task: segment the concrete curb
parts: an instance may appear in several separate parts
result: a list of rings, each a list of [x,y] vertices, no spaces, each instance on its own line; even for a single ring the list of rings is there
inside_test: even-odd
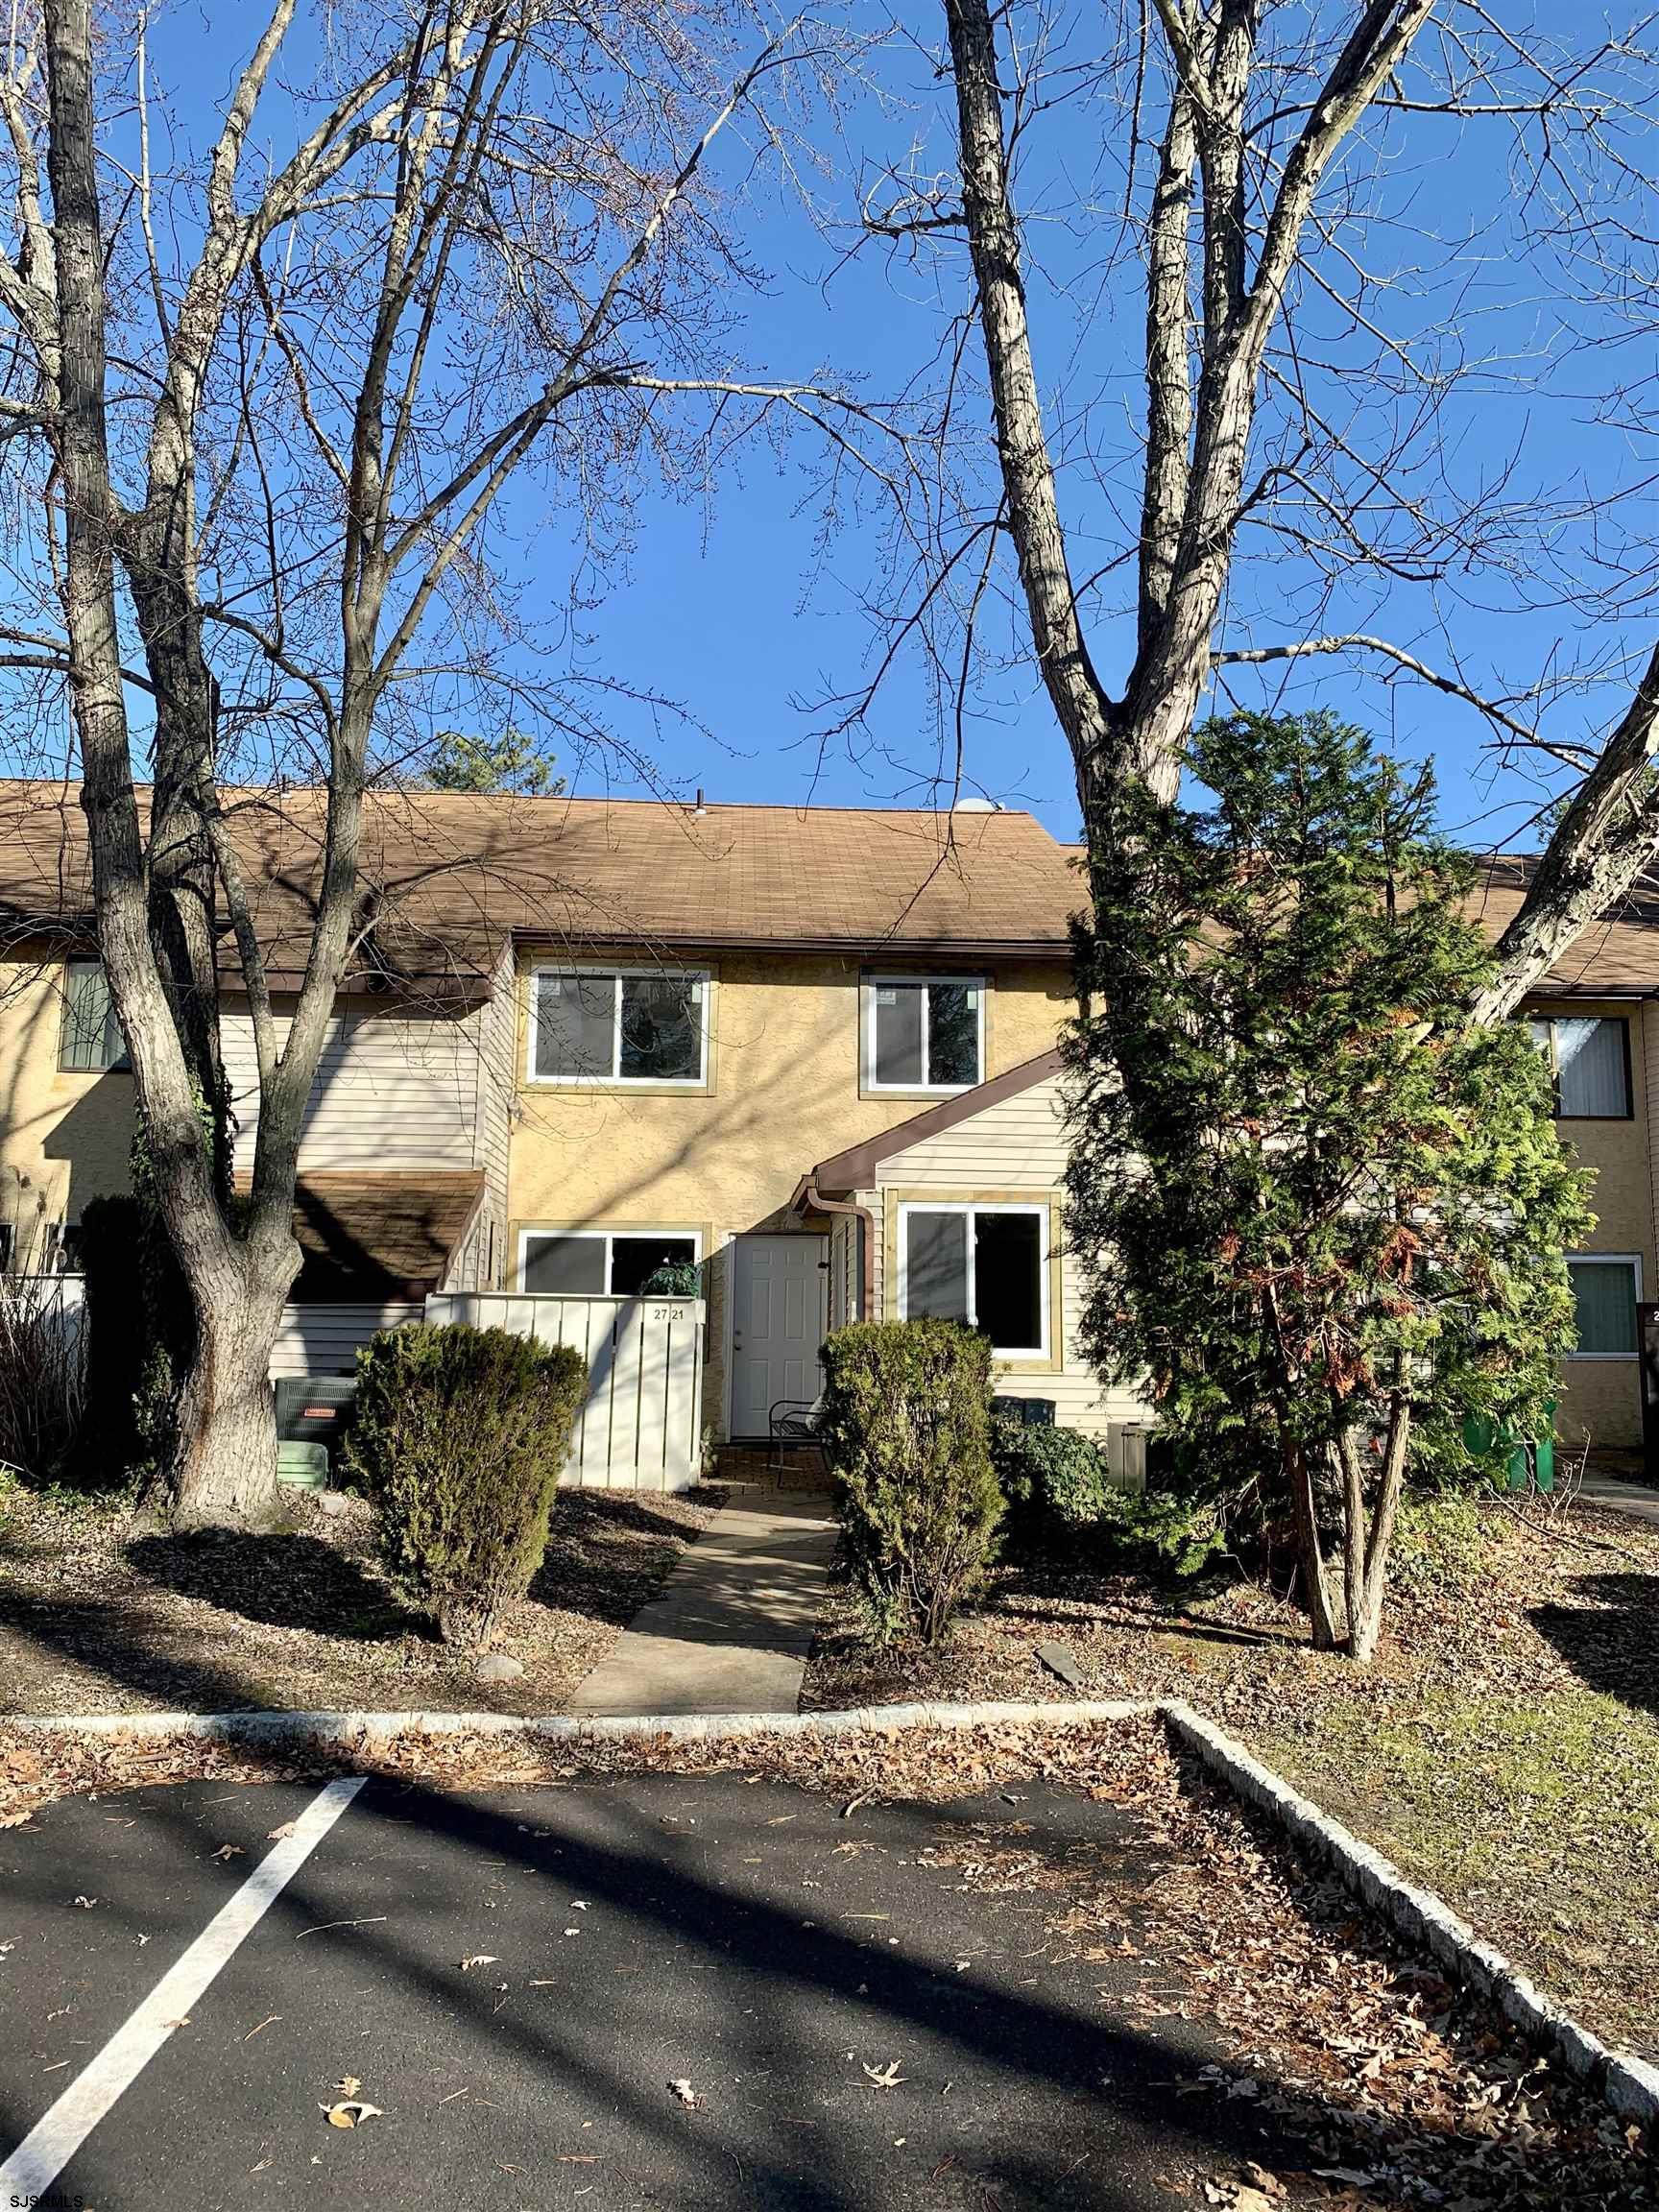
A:
[[[1489,1997],[1536,2045],[1560,2059],[1569,2072],[1603,2095],[1614,2112],[1651,2128],[1659,2119],[1659,2069],[1629,2052],[1613,2050],[1580,2026],[1435,1895],[1413,1885],[1392,1863],[1304,1796],[1197,1711],[1180,1700],[1163,1700],[1160,1708],[1170,1734],[1244,1800],[1267,1814],[1311,1856],[1330,1864],[1345,1886],[1474,1989]]]
[[[496,1713],[387,1712],[116,1714],[92,1717],[0,1716],[0,1731],[140,1739],[187,1739],[232,1744],[337,1743],[362,1753],[411,1736],[523,1736],[543,1743],[580,1744],[656,1738],[683,1742],[826,1739],[923,1727],[959,1731],[998,1725],[1076,1726],[1160,1715],[1171,1736],[1238,1796],[1268,1815],[1307,1853],[1329,1865],[1356,1895],[1442,1963],[1456,1979],[1493,2000],[1522,2032],[1599,2094],[1619,2116],[1659,2126],[1659,2069],[1631,2053],[1613,2050],[1583,2029],[1435,1895],[1414,1886],[1394,1866],[1186,1702],[1171,1699],[920,1702],[824,1712],[711,1715],[522,1717]]]
[[[917,1727],[961,1730],[1005,1724],[1083,1725],[1143,1717],[1159,1711],[1156,1699],[1123,1699],[1075,1702],[997,1701],[899,1704],[826,1712],[709,1715],[524,1717],[489,1712],[235,1712],[218,1715],[137,1713],[88,1717],[0,1716],[0,1728],[39,1735],[69,1734],[103,1738],[186,1739],[227,1743],[340,1743],[361,1749],[412,1736],[524,1735],[542,1741],[580,1743],[660,1737],[690,1742],[772,1738],[827,1738]]]

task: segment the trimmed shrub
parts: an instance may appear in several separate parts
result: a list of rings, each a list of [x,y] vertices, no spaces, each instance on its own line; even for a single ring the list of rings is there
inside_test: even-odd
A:
[[[445,1640],[477,1650],[490,1643],[504,1608],[523,1597],[543,1557],[554,1495],[588,1373],[578,1353],[495,1329],[412,1323],[376,1334],[358,1354],[356,1401],[340,1459],[344,1478],[362,1486],[380,1507],[384,1558],[397,1582],[435,1615]]]
[[[1002,1503],[989,1456],[991,1347],[985,1338],[953,1322],[927,1318],[900,1323],[859,1323],[830,1334],[824,1347],[823,1433],[838,1480],[838,1505],[847,1560],[874,1636],[880,1642],[940,1642],[958,1607],[981,1586],[994,1554]]]
[[[992,1460],[1014,1530],[1034,1543],[1070,1536],[1098,1523],[1110,1506],[1112,1488],[1103,1453],[1094,1439],[1078,1431],[1057,1426],[1028,1426],[1003,1416],[994,1416],[991,1427]]]

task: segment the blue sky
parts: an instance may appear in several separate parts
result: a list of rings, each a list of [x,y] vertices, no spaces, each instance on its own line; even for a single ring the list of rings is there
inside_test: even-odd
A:
[[[1520,689],[1559,648],[1621,658],[1648,650],[1645,623],[1607,607],[1591,619],[1562,600],[1592,578],[1590,518],[1558,519],[1548,534],[1552,580],[1531,579],[1527,513],[1533,501],[1589,498],[1638,539],[1651,532],[1650,441],[1595,421],[1609,376],[1651,372],[1650,335],[1611,357],[1581,343],[1612,328],[1570,298],[1571,272],[1521,244],[1538,207],[1520,209],[1511,124],[1429,117],[1390,135],[1365,252],[1438,272],[1367,304],[1381,327],[1423,341],[1435,321],[1455,326],[1470,378],[1448,400],[1441,491],[1516,512],[1497,562],[1415,584],[1355,577],[1340,584],[1324,621],[1312,617],[1309,568],[1283,552],[1239,564],[1229,642],[1249,645],[1329,628],[1380,631],[1488,690]],[[880,551],[872,531],[851,526],[820,551],[799,508],[803,475],[756,450],[709,509],[654,503],[629,565],[591,621],[595,656],[684,699],[715,736],[677,735],[664,751],[678,779],[728,799],[895,804],[926,792],[939,762],[920,671],[903,665],[878,698],[864,747],[816,746],[823,696],[853,687],[872,650],[871,627],[854,602]],[[1022,186],[1042,226],[1031,313],[1046,395],[1070,406],[1114,457],[1103,483],[1072,470],[1064,483],[1075,573],[1109,558],[1124,544],[1117,482],[1132,470],[1142,307],[1137,268],[1098,284],[1102,224],[1078,220],[1078,200],[1111,177],[1124,110],[1110,95],[1059,108],[1043,124]],[[778,273],[746,335],[750,353],[775,373],[828,366],[872,392],[893,389],[929,357],[945,313],[961,304],[962,257],[893,271],[870,254],[820,288],[834,248],[783,209],[763,224],[759,243]],[[1496,773],[1482,748],[1489,730],[1469,708],[1418,685],[1381,683],[1377,661],[1352,659],[1274,671],[1274,697],[1340,706],[1411,759],[1435,758],[1446,816],[1478,842],[1510,842],[1540,796],[1535,778]],[[976,685],[965,763],[970,782],[1008,804],[1031,805],[1060,835],[1075,831],[1070,765],[1047,707],[1025,669],[999,668]],[[923,70],[894,64],[909,112],[885,120],[855,111],[849,136],[867,160],[898,154],[914,132],[941,165],[950,157],[949,116]],[[1568,738],[1600,730],[1624,691],[1616,670],[1607,685],[1554,708],[1551,731]],[[1517,12],[1540,41],[1594,30],[1589,12],[1544,1]],[[1108,678],[1121,671],[1128,634],[1120,611],[1097,608],[1091,628]],[[1358,360],[1316,298],[1302,327],[1328,339],[1334,376]]]
[[[1641,600],[1610,593],[1591,615],[1573,602],[1599,578],[1611,530],[1644,548],[1652,534],[1653,441],[1639,421],[1602,422],[1608,381],[1652,374],[1652,331],[1632,336],[1573,297],[1575,271],[1527,240],[1564,198],[1560,179],[1529,180],[1509,120],[1422,117],[1392,127],[1376,151],[1350,157],[1368,207],[1342,246],[1377,273],[1428,272],[1367,293],[1366,321],[1410,352],[1392,403],[1361,373],[1369,348],[1315,289],[1296,325],[1321,405],[1361,455],[1420,402],[1423,373],[1461,365],[1442,410],[1443,445],[1419,449],[1409,488],[1426,502],[1480,504],[1496,540],[1479,563],[1439,547],[1428,580],[1343,568],[1333,578],[1281,541],[1241,540],[1224,641],[1245,647],[1350,628],[1383,634],[1490,692],[1521,690],[1557,651],[1609,662],[1606,678],[1551,709],[1551,733],[1571,739],[1601,731],[1627,689],[1621,668],[1649,646]],[[859,687],[882,640],[866,602],[882,574],[886,541],[871,511],[852,506],[826,535],[814,498],[823,452],[805,433],[781,453],[757,440],[722,471],[709,501],[647,483],[628,555],[584,584],[578,643],[564,613],[579,547],[571,517],[523,484],[498,516],[496,541],[555,661],[684,704],[688,721],[614,709],[628,744],[657,758],[662,787],[727,801],[928,804],[950,783],[953,730],[942,733],[917,656],[899,659],[855,737],[823,740],[832,699]],[[807,126],[829,161],[817,224],[768,180],[739,132],[726,141],[716,170],[740,200],[742,244],[768,276],[732,340],[733,361],[748,373],[813,376],[879,399],[923,377],[967,291],[962,248],[902,259],[871,250],[847,257],[859,184],[914,147],[921,168],[948,171],[954,151],[947,89],[913,41],[876,61],[884,98],[852,97],[833,129],[820,110]],[[1128,117],[1121,84],[1105,76],[1059,100],[1031,131],[1018,189],[1030,222],[1029,285],[1038,363],[1058,450],[1074,575],[1111,567],[1132,542],[1143,307],[1138,260],[1117,230]],[[1378,662],[1344,659],[1237,679],[1243,700],[1337,706],[1409,759],[1435,759],[1446,819],[1477,844],[1512,842],[1542,794],[1538,777],[1494,773],[1478,715],[1422,685],[1381,682]],[[1076,831],[1070,760],[1032,672],[1019,613],[993,592],[964,724],[966,788],[1033,809],[1062,837]],[[243,54],[235,11],[170,11],[168,61],[190,69],[174,109],[181,135],[204,135]],[[1595,40],[1602,18],[1565,0],[1526,0],[1504,14],[1524,44]],[[1088,608],[1090,642],[1110,685],[1121,680],[1133,629],[1112,573]],[[957,458],[974,496],[991,484],[990,430],[974,335]],[[622,756],[599,752],[563,761],[579,792],[649,788]],[[1058,74],[1092,52],[1110,10],[1080,0],[1049,59]],[[1623,138],[1630,195],[1653,167],[1643,127]],[[922,41],[942,36],[943,10],[930,6],[909,18]],[[1323,23],[1347,19],[1334,0],[1307,0]],[[204,18],[214,61],[198,68]]]

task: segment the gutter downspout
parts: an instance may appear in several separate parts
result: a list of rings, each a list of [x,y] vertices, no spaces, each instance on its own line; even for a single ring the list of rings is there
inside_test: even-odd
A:
[[[875,1223],[871,1208],[848,1199],[831,1199],[820,1194],[810,1171],[802,1177],[790,1203],[790,1211],[800,1213],[809,1209],[831,1214],[842,1214],[855,1217],[861,1225],[858,1320],[873,1318],[874,1294]]]

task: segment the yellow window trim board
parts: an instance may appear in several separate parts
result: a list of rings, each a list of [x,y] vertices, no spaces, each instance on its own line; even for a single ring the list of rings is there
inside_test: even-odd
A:
[[[1043,1214],[1047,1238],[1046,1262],[1042,1281],[1047,1349],[1043,1355],[995,1356],[995,1369],[1001,1374],[1054,1374],[1065,1369],[1066,1319],[1064,1309],[1062,1243],[1062,1197],[1049,1188],[1003,1190],[889,1187],[882,1191],[883,1245],[882,1312],[887,1319],[902,1319],[901,1222],[908,1211],[1024,1210]]]
[[[525,963],[519,999],[519,1079],[525,1089],[540,1091],[584,1091],[625,1094],[710,1095],[714,1093],[713,1007],[717,987],[716,970],[706,962],[540,958],[533,956]],[[545,977],[616,980],[613,1020],[613,1066],[619,1070],[622,1009],[621,982],[631,979],[688,981],[700,984],[700,1073],[694,1077],[625,1077],[618,1072],[586,1075],[538,1073],[536,1064],[539,1018],[539,981]]]

